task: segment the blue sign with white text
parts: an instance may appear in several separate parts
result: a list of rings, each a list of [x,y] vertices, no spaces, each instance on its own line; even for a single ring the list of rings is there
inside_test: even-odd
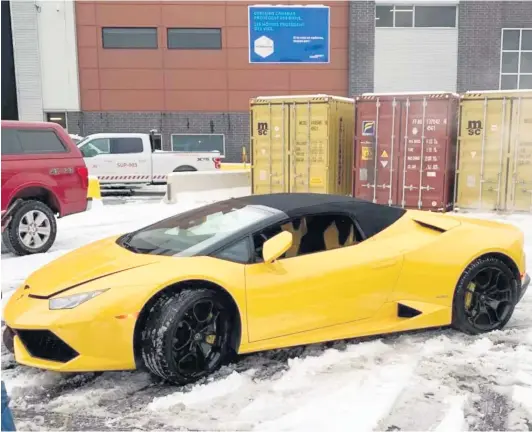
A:
[[[326,6],[297,6],[293,7],[287,6],[249,6],[249,63],[330,63],[330,9]]]

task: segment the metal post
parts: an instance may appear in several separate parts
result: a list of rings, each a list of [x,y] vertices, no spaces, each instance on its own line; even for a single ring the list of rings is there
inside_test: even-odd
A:
[[[402,207],[404,208],[406,205],[405,195],[406,185],[406,171],[407,165],[408,145],[408,141],[409,119],[409,114],[410,100],[411,99],[407,98],[406,103],[406,112],[404,138],[404,147],[403,168],[402,191]]]
[[[390,145],[391,147],[389,158],[390,157],[389,163],[390,163],[389,189],[389,196],[388,205],[392,206],[393,200],[392,201],[393,181],[393,172],[394,158],[395,136],[395,123],[396,103],[396,99],[394,96],[392,104],[392,128]]]
[[[285,126],[286,121],[285,114],[285,104],[286,103],[282,102],[282,191],[285,192],[285,183],[286,179],[285,178],[287,166],[286,168],[286,155]]]
[[[426,125],[425,127],[426,113],[426,108],[427,104],[426,97],[424,97],[423,100],[422,123],[421,149],[420,165],[419,174],[419,187],[418,204],[418,208],[421,209],[422,205],[423,175],[424,169],[423,171],[424,148],[425,137],[425,133]]]
[[[307,192],[310,192],[310,176],[311,158],[310,160],[311,154],[311,124],[310,126],[311,120],[311,105],[309,100],[307,103],[307,119],[308,117],[307,126]]]
[[[454,186],[454,190],[453,197],[454,195],[453,204],[455,205],[457,204],[458,194],[458,186],[459,164],[461,144],[461,128],[462,108],[463,102],[459,102],[458,110],[457,127],[457,145],[455,157],[455,167]],[[448,143],[448,147],[452,144]]]
[[[270,193],[274,192],[273,191],[272,180],[272,135],[273,131],[272,125],[273,127],[272,110],[272,106],[271,102],[268,103],[269,113],[269,119],[270,129],[268,134],[269,136],[269,181]]]
[[[521,115],[521,103],[522,99],[521,97],[518,98],[517,115],[517,130],[515,135],[514,158],[513,164],[514,166],[513,178],[512,191],[512,211],[516,210],[515,209],[516,195],[516,186],[518,182],[518,163],[520,144],[520,137]]]
[[[376,109],[375,132],[375,139],[374,162],[374,182],[373,186],[374,190],[373,197],[373,203],[377,203],[376,195],[377,191],[378,169],[378,133],[380,102],[380,98],[377,98],[376,105]]]
[[[506,101],[507,103],[506,97],[503,97],[502,106],[501,132],[500,143],[499,166],[498,179],[497,194],[497,198],[496,209],[501,210],[500,200],[501,192],[501,186],[503,159],[503,151],[505,131],[506,119]]]
[[[487,108],[488,100],[486,95],[484,100],[482,132],[481,151],[481,160],[480,175],[480,179],[479,200],[480,210],[483,207],[482,202],[483,191],[484,175],[484,156],[485,148],[486,126],[487,112]]]
[[[292,182],[290,188],[291,192],[297,190],[297,153],[298,149],[297,140],[297,133],[298,129],[297,124],[297,103],[293,103],[293,122],[292,129],[293,133],[292,137],[293,137],[291,144],[291,150],[290,152],[292,164],[292,170],[293,172],[291,176]]]

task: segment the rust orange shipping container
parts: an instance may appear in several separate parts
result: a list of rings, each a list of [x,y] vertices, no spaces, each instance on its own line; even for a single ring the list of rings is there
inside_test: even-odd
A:
[[[353,184],[353,196],[377,203],[417,209],[445,212],[453,208],[456,151],[457,119],[459,96],[453,93],[436,92],[432,93],[386,94],[372,93],[364,94],[355,98],[355,140]]]

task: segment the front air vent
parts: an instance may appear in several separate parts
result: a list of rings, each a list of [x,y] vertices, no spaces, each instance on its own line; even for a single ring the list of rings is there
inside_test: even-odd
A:
[[[31,356],[47,360],[58,362],[65,363],[73,359],[80,354],[77,352],[52,332],[47,330],[14,330],[16,334],[20,339],[22,343]]]

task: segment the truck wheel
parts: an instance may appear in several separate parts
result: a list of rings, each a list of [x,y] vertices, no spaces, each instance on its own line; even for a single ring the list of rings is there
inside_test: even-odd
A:
[[[54,214],[50,208],[42,202],[33,200],[29,200],[24,202],[14,213],[11,222],[2,235],[4,243],[14,253],[18,255],[26,255],[47,252],[53,244],[55,240],[57,232],[57,227]]]

